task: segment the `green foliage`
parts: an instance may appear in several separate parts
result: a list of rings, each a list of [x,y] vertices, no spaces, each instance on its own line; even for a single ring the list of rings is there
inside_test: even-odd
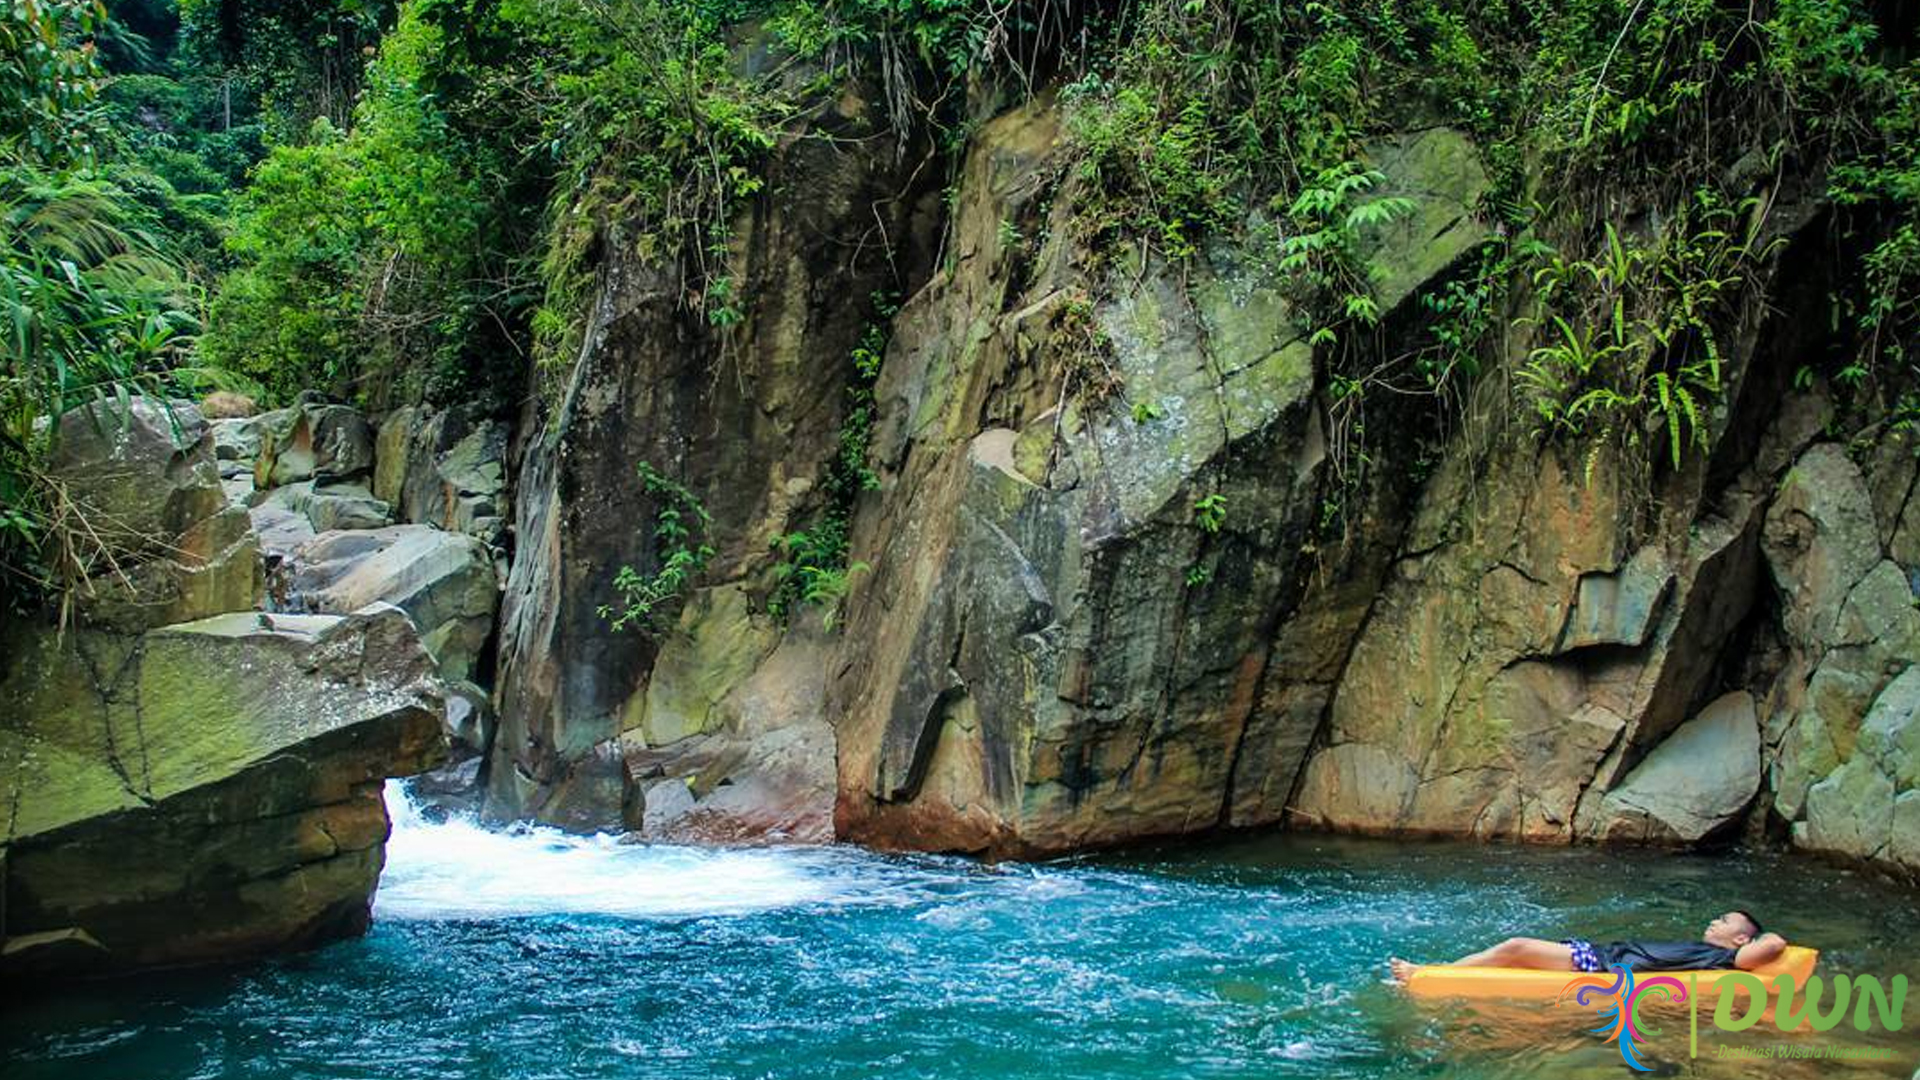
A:
[[[467,134],[460,115],[426,90],[429,78],[440,73],[446,42],[440,30],[407,8],[365,75],[365,89],[350,132],[321,116],[298,143],[279,145],[261,162],[235,208],[229,251],[238,265],[222,284],[211,310],[204,351],[208,361],[256,380],[280,400],[310,387],[366,398],[464,397],[500,407],[516,378],[511,338],[533,291],[517,251],[528,231],[513,198],[524,190],[499,180],[514,158],[510,148]]]
[[[620,604],[599,606],[597,613],[616,633],[631,626],[649,634],[660,632],[659,619],[705,567],[715,551],[704,540],[712,525],[708,512],[689,490],[658,471],[644,461],[636,467],[645,491],[661,503],[654,519],[653,537],[659,568],[651,574],[642,574],[629,565],[621,565],[613,583]]]
[[[357,334],[361,261],[375,238],[363,208],[355,203],[352,151],[326,121],[320,120],[304,146],[278,148],[255,172],[252,184],[240,201],[231,250],[242,266],[224,281],[210,311],[211,329],[202,346],[207,362],[258,381],[276,399],[284,400],[306,388],[343,388],[353,373],[348,365],[361,346]]]
[[[1421,294],[1419,302],[1431,318],[1427,330],[1431,342],[1414,357],[1414,370],[1425,387],[1437,393],[1447,389],[1457,375],[1470,380],[1481,374],[1485,350],[1498,324],[1514,273],[1539,251],[1528,243],[1515,248],[1500,240],[1484,244],[1474,265],[1467,274],[1447,280],[1437,290]]]
[[[879,479],[866,462],[877,407],[873,393],[888,342],[889,326],[898,309],[898,299],[888,293],[873,296],[874,315],[849,357],[848,411],[838,435],[838,447],[820,486],[825,503],[811,528],[795,531],[776,541],[783,557],[773,570],[775,585],[766,605],[771,614],[786,619],[796,604],[809,604],[823,609],[825,626],[831,630],[855,577],[869,568],[863,562],[849,562],[850,530],[859,495],[880,488]]]
[[[1064,98],[1072,109],[1073,134],[1085,151],[1081,178],[1098,190],[1129,194],[1092,204],[1083,212],[1095,234],[1106,235],[1134,231],[1143,221],[1161,250],[1176,259],[1194,254],[1193,238],[1230,220],[1234,204],[1228,192],[1232,178],[1213,167],[1211,160],[1218,142],[1204,98],[1182,100],[1167,116],[1167,107],[1149,88],[1137,85],[1113,86],[1094,74],[1067,88]]]
[[[1300,281],[1332,319],[1372,326],[1381,315],[1357,247],[1363,234],[1412,213],[1416,204],[1404,196],[1366,196],[1386,177],[1349,160],[1324,171],[1293,199],[1286,212],[1293,231],[1282,241],[1279,271]],[[1314,335],[1315,344],[1331,343],[1336,335],[1330,324],[1321,326]]]
[[[1460,397],[1459,377],[1475,377],[1502,348],[1509,306],[1541,267],[1553,268],[1540,236],[1576,250],[1594,242],[1595,222],[1623,213],[1694,217],[1688,233],[1709,248],[1729,247],[1706,234],[1744,232],[1729,221],[1702,227],[1698,192],[1735,204],[1787,167],[1814,176],[1830,165],[1835,199],[1859,210],[1845,226],[1866,236],[1867,252],[1843,298],[1867,357],[1906,363],[1920,313],[1920,63],[1903,60],[1896,43],[1880,41],[1883,16],[1860,0],[1772,0],[1756,7],[1699,0],[1577,0],[1562,4],[1479,5],[1437,0],[1378,0],[1280,5],[1248,0],[1140,0],[1087,72],[1064,93],[1081,157],[1081,216],[1099,251],[1119,240],[1142,242],[1174,261],[1196,255],[1202,234],[1275,228],[1264,211],[1282,216],[1279,265],[1304,283],[1314,345],[1352,351],[1343,325],[1365,328],[1383,314],[1352,257],[1352,231],[1383,223],[1408,207],[1363,196],[1373,183],[1367,144],[1409,117],[1453,125],[1473,134],[1496,186],[1484,210],[1518,240],[1489,246],[1476,269],[1423,297],[1425,336],[1391,364],[1370,364],[1365,385]],[[1536,315],[1541,341],[1524,378],[1548,428],[1623,432],[1626,413],[1657,413],[1668,452],[1699,437],[1694,417],[1718,389],[1715,321],[1728,318],[1739,281],[1695,265],[1668,240],[1644,284],[1582,278]],[[1604,308],[1629,292],[1635,311],[1618,332],[1572,294],[1589,290]],[[1836,373],[1864,395],[1877,393],[1871,358]],[[1730,251],[1695,250],[1693,256],[1744,261]],[[1530,178],[1551,177],[1551,191],[1529,190]]]
[[[1192,508],[1194,522],[1204,532],[1210,535],[1218,533],[1225,522],[1227,509],[1226,497],[1219,493],[1212,493],[1197,499]]]
[[[0,156],[58,167],[94,156],[97,135],[95,109],[100,74],[92,47],[81,42],[105,24],[106,12],[98,0],[10,0],[0,18],[0,100],[8,104],[0,113]]]
[[[1536,318],[1549,332],[1517,373],[1523,392],[1544,427],[1577,433],[1598,430],[1636,440],[1644,419],[1664,429],[1671,464],[1680,465],[1683,444],[1705,446],[1701,407],[1721,390],[1721,352],[1716,328],[1744,288],[1753,263],[1767,254],[1758,245],[1765,207],[1755,198],[1732,207],[1703,188],[1661,236],[1644,243],[1625,236],[1608,222],[1602,249],[1593,258],[1571,261],[1556,255],[1534,274]]]
[[[95,5],[22,3],[11,4],[0,26],[5,52],[0,78],[24,109],[6,114],[0,150],[0,594],[15,604],[35,602],[87,578],[102,557],[111,557],[105,523],[87,523],[44,469],[63,412],[90,401],[120,402],[136,390],[164,395],[191,385],[195,373],[181,366],[199,326],[199,296],[172,247],[165,211],[177,208],[166,182],[106,157],[112,146],[93,128],[100,76],[90,50],[75,43],[76,36],[102,31],[103,10]]]
[[[1920,332],[1920,61],[1915,61],[1877,82],[1873,124],[1877,137],[1868,150],[1834,168],[1829,194],[1864,224],[1870,245],[1862,260],[1862,274],[1848,308],[1860,339],[1863,363],[1852,365],[1858,383],[1876,362],[1910,363],[1914,340]]]
[[[682,295],[710,324],[723,329],[740,321],[743,309],[723,265],[729,250],[732,211],[760,190],[759,164],[794,105],[779,92],[770,75],[746,75],[731,64],[720,33],[723,8],[658,0],[505,0],[497,5],[431,0],[418,7],[445,32],[457,56],[467,57],[491,107],[526,114],[532,121],[511,135],[520,152],[550,167],[544,250],[537,272],[540,302],[531,319],[541,360],[569,364],[578,349],[599,241],[613,229],[641,262],[683,273],[689,282]]]
[[[784,619],[796,604],[816,606],[823,611],[823,626],[830,631],[836,624],[841,606],[856,576],[871,569],[865,562],[847,562],[847,539],[843,520],[812,531],[795,531],[778,542],[784,559],[774,567],[776,590],[769,602],[769,612]]]
[[[295,143],[322,117],[340,128],[347,125],[361,91],[366,59],[398,16],[401,0],[179,0],[179,15],[191,62],[202,71],[218,71],[225,102],[236,96],[242,123],[262,123],[270,140]]]

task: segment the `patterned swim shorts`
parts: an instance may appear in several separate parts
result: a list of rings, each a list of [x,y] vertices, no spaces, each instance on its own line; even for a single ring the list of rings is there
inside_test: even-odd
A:
[[[1579,972],[1588,972],[1597,973],[1603,971],[1603,966],[1591,942],[1579,939],[1568,939],[1561,942],[1571,950],[1572,970]]]

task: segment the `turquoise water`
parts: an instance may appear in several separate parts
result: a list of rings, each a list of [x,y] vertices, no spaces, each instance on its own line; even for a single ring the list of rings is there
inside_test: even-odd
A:
[[[1598,1018],[1571,1005],[1479,1008],[1414,1004],[1383,981],[1385,956],[1446,957],[1506,935],[1687,936],[1727,906],[1751,906],[1780,931],[1826,948],[1822,970],[1920,974],[1920,896],[1823,864],[1763,854],[1685,857],[1554,849],[1382,843],[1298,835],[1136,851],[1120,856],[990,868],[960,859],[885,857],[850,849],[705,850],[632,846],[529,829],[512,835],[420,821],[403,807],[368,937],[257,968],[92,986],[9,1003],[0,1022],[0,1071],[11,1080],[106,1078],[493,1078],[1138,1077],[1629,1076],[1617,1051],[1586,1032]],[[1920,996],[1905,1032],[1703,1035],[1701,1060],[1688,1061],[1684,1013],[1643,1041],[1641,1059],[1661,1075],[1910,1077],[1920,1063]],[[1891,1056],[1873,1061],[1716,1061],[1717,1046],[1768,1046],[1859,1048]]]

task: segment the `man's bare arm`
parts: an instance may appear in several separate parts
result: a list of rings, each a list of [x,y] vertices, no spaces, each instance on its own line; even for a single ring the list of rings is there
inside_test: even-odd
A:
[[[1774,933],[1765,933],[1738,949],[1736,956],[1736,966],[1742,970],[1752,970],[1773,961],[1783,953],[1787,944],[1784,938]]]

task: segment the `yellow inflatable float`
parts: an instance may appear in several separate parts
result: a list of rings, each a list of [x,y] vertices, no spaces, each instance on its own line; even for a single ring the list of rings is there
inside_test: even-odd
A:
[[[1610,986],[1616,978],[1611,972],[1593,973],[1490,967],[1460,967],[1448,965],[1425,965],[1415,968],[1404,987],[1413,996],[1485,999],[1554,999],[1583,985]],[[1818,956],[1818,950],[1790,945],[1777,959],[1750,971],[1770,987],[1777,975],[1788,974],[1798,988],[1811,975]],[[1719,981],[1734,972],[1727,970],[1659,972],[1697,987],[1703,998],[1717,996]]]

